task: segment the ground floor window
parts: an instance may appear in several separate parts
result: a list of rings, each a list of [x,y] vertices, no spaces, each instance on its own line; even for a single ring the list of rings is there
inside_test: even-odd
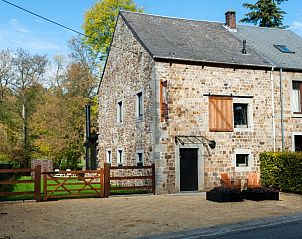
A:
[[[121,149],[120,148],[117,152],[117,162],[118,166],[122,166],[123,164],[123,150]]]
[[[293,134],[293,151],[298,152],[302,152],[302,133],[296,133],[298,134]]]
[[[252,154],[250,149],[235,149],[234,155],[233,158],[233,166],[235,167],[236,171],[249,171],[252,166],[253,158]]]
[[[250,165],[248,165],[249,161],[248,163],[249,159],[248,161],[249,157],[249,154],[236,154],[236,167],[246,167]]]
[[[143,150],[137,150],[136,155],[136,161],[138,166],[143,166],[143,160],[144,162],[143,155],[144,157],[143,153]]]
[[[111,165],[112,161],[112,151],[111,150],[107,150],[106,159],[107,159],[107,163],[110,163]]]

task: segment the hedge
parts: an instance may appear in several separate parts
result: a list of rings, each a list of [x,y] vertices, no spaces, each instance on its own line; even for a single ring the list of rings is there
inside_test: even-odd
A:
[[[284,191],[289,191],[293,192],[302,193],[302,152],[283,152],[285,153],[277,152],[266,152],[260,154],[260,160],[261,182],[262,186],[275,186],[279,188]]]

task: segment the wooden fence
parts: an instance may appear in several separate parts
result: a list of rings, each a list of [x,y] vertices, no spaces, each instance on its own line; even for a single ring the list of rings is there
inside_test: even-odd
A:
[[[108,197],[110,195],[110,191],[119,190],[132,190],[130,189],[137,190],[143,189],[150,190],[154,195],[155,193],[155,164],[153,164],[149,166],[125,166],[111,167],[110,164],[106,163],[104,165],[104,197]],[[151,182],[150,185],[142,185],[122,186],[118,185],[113,186],[112,181],[127,181],[129,182],[131,180],[148,180]],[[133,172],[136,170],[145,171],[143,170],[148,170],[150,171],[149,175],[123,175],[125,170],[131,171]],[[111,173],[113,171],[121,171],[118,176],[112,176]]]
[[[34,169],[0,169],[0,173],[4,174],[29,173],[33,173],[34,179],[30,180],[17,180],[13,179],[5,180],[0,180],[0,185],[10,185],[34,183],[34,191],[11,192],[0,192],[0,196],[6,196],[27,195],[34,195],[34,199],[39,202],[40,200],[41,202],[41,165],[37,165]]]
[[[0,185],[31,183],[34,183],[34,191],[14,192],[0,192],[0,196],[30,195],[34,194],[34,199],[39,203],[42,199],[47,200],[57,198],[69,198],[89,196],[94,197],[106,197],[110,196],[110,191],[119,190],[141,190],[139,189],[148,190],[155,194],[155,165],[153,164],[149,166],[131,166],[111,167],[109,163],[105,163],[103,168],[96,170],[70,171],[41,172],[41,165],[37,165],[34,169],[0,169],[0,173],[33,173],[34,179],[28,180],[17,180],[13,179],[9,180],[0,180]],[[119,185],[118,183],[113,186],[112,182],[119,181],[130,181],[133,180],[149,181],[149,185],[138,185],[134,184],[131,186],[127,186]],[[148,169],[148,173],[143,175],[129,175],[130,173],[134,173],[136,169],[141,173]],[[43,176],[43,194],[41,191],[41,184],[42,174]],[[119,171],[118,175],[114,177],[114,171]]]

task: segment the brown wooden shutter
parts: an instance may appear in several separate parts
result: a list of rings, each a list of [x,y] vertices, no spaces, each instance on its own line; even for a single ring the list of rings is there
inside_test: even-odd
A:
[[[168,119],[168,109],[167,92],[167,81],[161,81],[160,84],[160,106],[161,122],[162,122]]]
[[[231,132],[233,131],[233,102],[232,98],[228,97],[209,97],[209,129],[210,131]]]

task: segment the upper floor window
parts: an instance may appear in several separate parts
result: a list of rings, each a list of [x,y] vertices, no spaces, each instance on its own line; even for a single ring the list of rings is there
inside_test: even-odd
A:
[[[122,123],[123,121],[123,101],[119,101],[117,105],[117,121],[118,123]]]
[[[244,131],[251,130],[253,125],[252,104],[252,100],[249,98],[242,98],[222,97],[218,97],[214,96],[209,98],[209,130],[219,132],[232,132],[233,130],[240,131]]]
[[[301,82],[297,81],[293,81],[292,83],[292,87],[291,104],[291,109],[293,113],[302,113],[302,80]]]
[[[136,94],[136,114],[137,118],[141,119],[143,117],[144,111],[144,105],[143,92],[140,92]]]

